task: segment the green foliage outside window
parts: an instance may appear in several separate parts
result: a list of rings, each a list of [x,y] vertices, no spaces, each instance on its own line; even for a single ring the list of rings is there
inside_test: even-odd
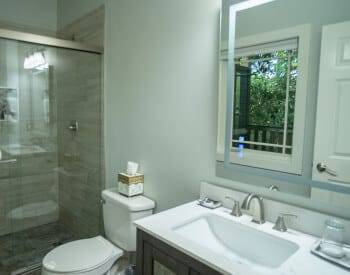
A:
[[[255,126],[278,128],[284,128],[284,123],[285,109],[287,80],[289,76],[288,118],[288,129],[292,129],[294,117],[296,82],[298,73],[297,69],[298,63],[297,54],[296,50],[284,50],[275,52],[268,54],[262,54],[236,60],[236,64],[238,63],[248,68],[249,74],[248,78],[249,84],[249,91],[243,91],[249,93],[248,98],[248,125]],[[237,72],[235,77],[242,77],[241,73]]]

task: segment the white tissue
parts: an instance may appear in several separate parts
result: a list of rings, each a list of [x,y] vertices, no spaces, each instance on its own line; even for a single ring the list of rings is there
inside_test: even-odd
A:
[[[127,174],[130,175],[136,175],[138,170],[139,164],[131,161],[128,161],[127,166]]]

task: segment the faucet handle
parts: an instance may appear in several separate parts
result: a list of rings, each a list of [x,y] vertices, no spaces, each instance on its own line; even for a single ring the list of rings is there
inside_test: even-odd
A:
[[[288,217],[297,218],[297,215],[296,215],[289,213],[283,213],[281,212],[277,218],[277,219],[274,226],[273,225],[273,229],[278,231],[283,232],[287,231],[287,228],[285,224],[285,219],[283,218]]]
[[[240,205],[239,201],[235,200],[234,198],[229,196],[225,196],[225,198],[230,200],[234,202],[234,204],[232,210],[230,214],[233,216],[238,217],[242,216],[241,209],[240,210]]]

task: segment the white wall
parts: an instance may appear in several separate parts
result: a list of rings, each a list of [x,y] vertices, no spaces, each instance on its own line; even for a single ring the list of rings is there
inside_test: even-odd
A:
[[[100,6],[104,4],[105,0],[57,0],[58,2],[58,29],[62,28],[78,19],[79,18],[87,14]]]
[[[40,29],[45,30],[51,32],[55,32],[57,28],[57,0],[0,0],[0,23],[8,23],[11,25],[19,25],[24,26],[31,27],[35,29]]]
[[[146,1],[124,0],[110,0],[106,9],[108,20],[106,55],[106,126],[107,142],[106,146],[107,186],[115,185],[116,171],[124,171],[128,159],[140,162],[145,174],[145,194],[157,201],[159,211],[196,198],[199,193],[199,181],[215,175],[215,167],[217,100],[217,61],[220,0],[150,0]]]

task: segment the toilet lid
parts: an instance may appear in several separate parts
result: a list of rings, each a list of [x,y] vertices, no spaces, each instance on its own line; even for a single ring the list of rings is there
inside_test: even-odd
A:
[[[43,260],[43,265],[45,269],[60,273],[67,273],[80,271],[93,269],[99,267],[113,256],[119,257],[123,254],[121,250],[102,237],[98,236],[93,238],[80,240],[67,243],[54,249],[45,256]]]

